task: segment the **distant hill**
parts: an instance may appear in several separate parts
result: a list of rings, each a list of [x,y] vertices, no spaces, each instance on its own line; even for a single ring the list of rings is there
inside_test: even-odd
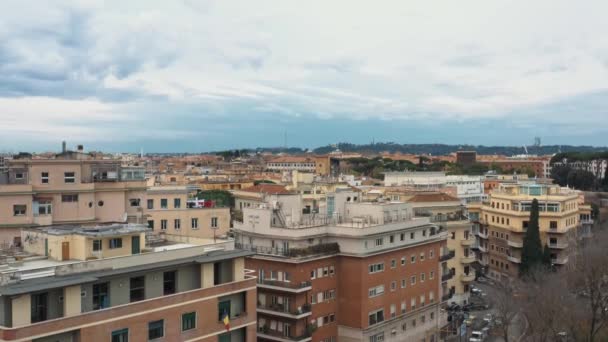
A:
[[[323,154],[331,152],[337,148],[343,152],[374,153],[388,152],[392,153],[417,154],[445,155],[462,150],[463,151],[475,151],[479,154],[486,155],[491,155],[495,154],[511,156],[525,153],[524,147],[514,146],[453,145],[439,144],[400,144],[389,142],[387,143],[379,143],[358,145],[349,143],[340,143],[336,145],[329,145],[316,148],[313,152],[317,154]],[[547,146],[526,146],[529,154],[546,155],[554,154],[560,152],[601,152],[608,151],[608,147],[581,146],[561,145],[549,145]]]

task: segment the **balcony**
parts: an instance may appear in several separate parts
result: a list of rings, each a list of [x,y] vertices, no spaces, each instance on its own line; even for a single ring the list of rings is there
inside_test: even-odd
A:
[[[470,264],[476,261],[476,258],[474,254],[472,253],[467,256],[462,256],[464,257],[460,258],[460,262],[463,264]]]
[[[471,235],[468,239],[462,240],[461,241],[461,245],[464,246],[471,246],[475,244],[476,240]]]
[[[307,332],[300,336],[285,336],[285,333],[271,330],[266,327],[259,327],[258,330],[257,337],[261,338],[261,339],[274,341],[281,342],[307,342],[312,341],[312,334]]]
[[[451,271],[444,272],[441,278],[441,281],[444,282],[445,282],[453,278],[455,272]]]
[[[266,305],[266,306],[258,304],[257,310],[258,314],[262,313],[263,314],[278,316],[286,318],[295,319],[299,319],[307,317],[311,315],[311,307],[308,303],[299,308],[294,310],[283,304],[276,304]]]
[[[472,273],[466,273],[461,275],[460,277],[460,281],[466,283],[471,282],[475,280],[475,274],[471,272]]]
[[[288,292],[293,293],[300,293],[312,290],[312,286],[311,282],[299,282],[301,283],[279,281],[275,280],[263,279],[258,278],[257,287],[260,288],[272,290]]]
[[[451,291],[445,294],[441,297],[442,302],[445,302],[451,299],[452,298],[454,293]]]
[[[561,231],[557,228],[550,228],[546,231],[551,234],[565,234],[566,232],[566,230],[561,230]]]
[[[521,258],[516,257],[512,256],[508,256],[507,259],[510,261],[514,263],[519,263],[517,264],[521,263]]]
[[[483,239],[488,239],[488,235],[487,234],[480,231],[476,231],[478,232],[475,232],[475,235]]]
[[[560,258],[554,258],[551,260],[552,264],[559,265],[566,265],[564,264],[568,263],[569,258],[567,257],[564,257]]]
[[[507,242],[508,246],[516,248],[523,248],[523,242],[517,241],[508,240]]]
[[[455,255],[455,251],[453,250],[448,250],[448,252],[439,257],[441,263],[442,262],[452,259]]]
[[[568,242],[561,242],[551,243],[552,242],[548,243],[548,247],[554,249],[564,249],[568,247]]]

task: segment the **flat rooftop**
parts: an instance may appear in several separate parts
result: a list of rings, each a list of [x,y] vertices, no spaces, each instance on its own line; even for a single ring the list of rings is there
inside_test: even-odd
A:
[[[92,226],[73,226],[75,225],[54,226],[38,228],[33,229],[38,232],[43,232],[49,235],[55,235],[59,236],[64,235],[81,235],[91,237],[98,237],[137,234],[150,231],[152,230],[143,224],[133,224],[129,223],[127,224],[115,224]]]

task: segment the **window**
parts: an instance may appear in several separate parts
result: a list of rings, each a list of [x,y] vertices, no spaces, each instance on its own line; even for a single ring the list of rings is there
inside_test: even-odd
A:
[[[191,221],[191,228],[194,229],[198,229],[198,218],[192,218]]]
[[[153,231],[154,227],[154,220],[149,220],[147,221],[148,225],[148,228],[152,229]]]
[[[384,263],[376,263],[378,264],[373,264],[369,265],[369,273],[373,273],[382,272],[384,269]]]
[[[66,194],[62,195],[62,202],[77,202],[78,200],[78,194]]]
[[[429,259],[433,259],[434,257],[434,249],[430,249],[432,250],[429,250]]]
[[[99,201],[98,204],[98,206],[102,207],[104,205],[104,201]]]
[[[98,284],[94,284],[92,289],[93,295],[92,294],[93,306],[93,310],[98,310],[110,307],[109,306],[108,287],[108,283],[102,283]]]
[[[391,268],[395,268],[396,266],[396,261],[397,260],[393,259],[391,261]]]
[[[406,262],[406,258],[404,257],[402,257],[401,260],[401,266],[405,266]]]
[[[411,262],[412,264],[416,262],[416,256],[415,255],[411,255]]]
[[[375,246],[382,246],[383,244],[383,239],[381,238],[379,238],[375,240]]]
[[[522,229],[527,229],[529,224],[529,222],[527,221],[522,221]]]
[[[179,219],[175,219],[174,222],[174,229],[177,230],[181,229],[181,220]]]
[[[392,318],[396,317],[396,306],[395,304],[391,304],[390,307],[390,317]]]
[[[161,199],[161,209],[167,209],[168,207],[168,200],[166,199]]]
[[[410,239],[415,239],[415,232],[411,232],[410,235]]]
[[[430,271],[429,275],[429,279],[432,280],[434,279],[434,271]]]
[[[167,221],[166,219],[162,219],[161,222],[161,230],[166,230],[167,228]]]
[[[49,173],[47,172],[42,172],[41,175],[41,183],[44,184],[48,184],[49,182]]]
[[[416,283],[416,276],[414,275],[415,276],[411,276],[411,285],[415,285]]]
[[[44,292],[45,293],[31,294],[31,322],[34,323],[43,321],[47,320],[48,304],[48,293]]]
[[[20,180],[24,178],[24,174],[22,173],[16,173],[15,175],[15,179],[16,179]]]
[[[383,309],[379,309],[381,310],[374,311],[369,313],[368,317],[369,319],[369,324],[370,326],[375,324],[380,323],[384,321],[384,314]]]
[[[145,288],[145,281],[144,276],[140,276],[136,277],[130,278],[130,302],[140,301],[145,299],[144,286]]]
[[[397,285],[396,281],[391,281],[390,288],[391,286],[391,291],[395,291],[397,286]]]
[[[122,248],[122,238],[113,238],[109,240],[109,248],[111,249]]]
[[[111,333],[112,339],[111,337],[111,342],[128,342],[129,331],[128,328],[124,328],[126,329],[122,329],[114,331]]]
[[[64,175],[64,182],[67,183],[75,183],[75,172],[65,172]]]
[[[227,301],[222,301],[218,303],[218,321],[222,321],[225,316],[227,315],[232,318],[231,313],[231,304],[230,300],[225,300]]]
[[[41,200],[38,204],[38,215],[50,215],[52,212],[52,205],[50,201],[45,201]]]
[[[102,249],[102,240],[93,240],[93,251],[101,251]]]
[[[329,268],[330,277],[331,275],[332,277],[335,273],[335,269],[333,265],[332,264]]]
[[[149,322],[148,325],[148,340],[152,340],[156,339],[161,338],[164,336],[164,320],[159,320],[157,321]]]
[[[548,228],[553,229],[557,229],[558,227],[558,222],[556,221],[550,221],[550,227]]]
[[[154,209],[154,199],[148,199],[147,202],[147,209]]]
[[[140,205],[140,200],[139,198],[129,199],[130,205],[132,207],[139,207]]]
[[[212,217],[211,220],[211,228],[217,228],[218,226],[218,218],[216,217]]]
[[[196,312],[188,312],[190,313],[186,313],[182,314],[182,331],[186,331],[188,330],[195,329],[196,327]]]
[[[384,292],[384,285],[379,285],[369,289],[369,297],[375,297],[383,294]]]
[[[163,273],[163,294],[166,295],[174,294],[176,291],[176,271],[168,271]]]
[[[420,261],[424,261],[425,257],[425,253],[423,251],[420,255],[419,259]]]
[[[406,279],[402,279],[401,282],[401,288],[406,288]]]
[[[181,208],[181,199],[179,198],[174,198],[174,208],[179,209],[177,208]]]
[[[421,273],[420,276],[420,281],[423,282],[425,281],[425,275],[426,277],[425,273]]]
[[[25,205],[15,205],[14,204],[13,209],[14,216],[22,216],[26,215],[26,210],[27,206]]]
[[[369,342],[383,342],[384,340],[384,332],[380,332],[380,333],[373,335],[369,337]]]
[[[394,235],[390,235],[389,237],[389,241],[390,243],[394,243]]]
[[[405,233],[401,233],[400,236],[400,241],[404,241],[405,239]]]

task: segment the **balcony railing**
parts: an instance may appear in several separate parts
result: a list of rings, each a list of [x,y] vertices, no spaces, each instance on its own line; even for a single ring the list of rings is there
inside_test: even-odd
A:
[[[470,248],[478,250],[483,253],[486,253],[487,251],[487,249],[480,244],[478,243],[476,243]]]
[[[471,246],[475,243],[476,239],[474,239],[471,235],[468,239],[462,240],[461,241],[461,245],[464,246]]]
[[[453,278],[455,274],[455,272],[451,270],[448,271],[443,273],[441,278],[442,282],[448,281],[449,280]]]
[[[512,256],[508,256],[507,259],[512,262],[517,263],[521,263],[521,258],[516,257]]]
[[[488,239],[488,235],[486,233],[479,231],[475,232],[475,234],[479,237],[483,239]]]
[[[275,280],[263,279],[258,278],[257,285],[258,283],[258,287],[263,288],[286,291],[295,293],[304,292],[312,289],[310,281],[300,282],[288,282]]]
[[[460,259],[461,263],[465,264],[469,264],[475,262],[476,258],[474,254],[472,253],[468,254],[470,255],[464,256]]]
[[[298,336],[288,335],[284,332],[274,331],[275,330],[270,330],[268,326],[260,327],[258,329],[257,337],[267,340],[277,341],[279,342],[286,341],[303,342],[312,341],[312,333],[307,331],[303,334]]]
[[[548,243],[548,245],[550,248],[559,249],[564,249],[568,247],[568,242],[558,242],[554,243]]]
[[[455,251],[453,250],[447,250],[449,251],[441,256],[440,257],[440,262],[443,262],[453,258],[455,255]]]
[[[294,319],[298,319],[310,316],[311,312],[311,308],[310,304],[305,304],[299,308],[295,309],[289,307],[284,304],[276,304],[264,305],[258,304],[258,313],[274,314],[275,315]]]
[[[516,248],[523,248],[523,242],[519,241],[515,241],[509,240],[507,242],[508,246]]]
[[[466,273],[461,275],[460,280],[463,282],[471,282],[475,280],[475,274],[473,273]]]
[[[272,247],[251,245],[238,243],[235,243],[235,247],[240,249],[249,250],[259,254],[274,255],[288,257],[301,257],[321,255],[336,254],[340,252],[339,244],[335,243],[318,244],[304,248],[289,248],[287,249]]]

